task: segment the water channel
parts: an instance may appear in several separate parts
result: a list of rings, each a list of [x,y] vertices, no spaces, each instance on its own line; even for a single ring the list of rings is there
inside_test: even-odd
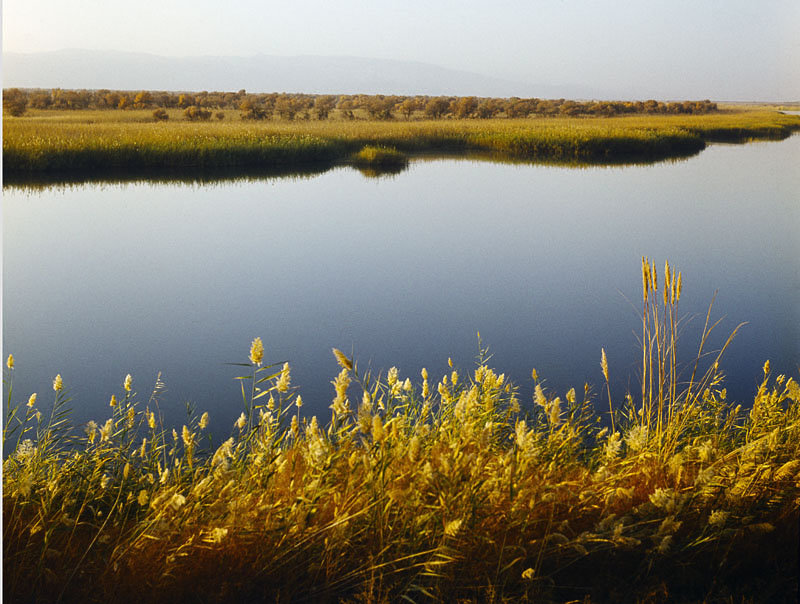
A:
[[[236,368],[225,363],[246,361],[251,339],[261,336],[268,361],[289,361],[308,412],[328,417],[337,365],[330,348],[339,348],[376,373],[394,367],[417,384],[423,365],[436,380],[448,369],[449,356],[460,369],[473,370],[479,335],[493,355],[489,363],[519,385],[523,404],[530,404],[532,367],[558,395],[589,382],[601,397],[600,350],[608,352],[615,399],[636,388],[639,346],[642,255],[678,266],[683,275],[681,354],[687,363],[693,359],[708,305],[717,291],[712,317],[722,318],[708,349],[718,348],[738,323],[747,321],[723,360],[729,397],[751,402],[764,360],[771,359],[774,370],[798,377],[800,350],[800,135],[783,141],[711,146],[692,158],[649,165],[574,167],[437,158],[415,159],[403,173],[375,178],[344,166],[309,175],[209,179],[104,181],[64,184],[7,184],[3,190],[3,351],[15,355],[14,401],[37,391],[44,405],[54,376],[60,373],[70,394],[76,422],[106,419],[110,394],[119,393],[126,374],[132,374],[139,399],[145,403],[160,371],[167,388],[161,404],[168,423],[180,425],[187,400],[210,413],[217,432],[225,435],[242,408]]]

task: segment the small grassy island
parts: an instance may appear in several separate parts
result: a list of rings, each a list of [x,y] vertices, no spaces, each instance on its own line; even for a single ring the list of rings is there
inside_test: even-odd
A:
[[[497,158],[568,163],[602,163],[651,161],[690,155],[703,149],[708,142],[742,142],[755,139],[781,139],[800,128],[800,116],[783,114],[771,108],[719,107],[712,103],[583,103],[529,99],[475,99],[471,97],[421,100],[377,96],[354,99],[300,95],[249,95],[254,98],[216,100],[217,108],[191,105],[183,98],[163,101],[166,106],[153,109],[155,95],[141,93],[129,99],[120,93],[96,94],[82,104],[62,90],[55,101],[45,93],[29,93],[5,91],[10,112],[15,108],[13,101],[26,93],[14,116],[7,112],[3,125],[3,175],[11,179],[47,173],[99,175],[106,171],[217,170],[228,168],[287,169],[300,166],[346,164],[365,147],[391,148],[405,155],[440,153],[477,153]]]
[[[677,308],[683,279],[669,264],[658,278],[655,265],[642,259],[642,339],[641,386],[620,401],[593,400],[589,389],[551,392],[534,370],[534,400],[522,401],[506,377],[480,361],[475,371],[454,370],[436,380],[426,374],[371,376],[338,350],[333,350],[341,369],[333,383],[336,395],[329,424],[300,416],[302,400],[290,383],[290,366],[265,366],[262,339],[252,341],[248,362],[242,363],[243,409],[229,440],[211,445],[208,413],[193,417],[179,430],[163,426],[156,410],[133,392],[130,376],[112,399],[108,416],[71,430],[65,410],[67,395],[60,375],[53,381],[54,407],[35,395],[15,405],[11,385],[16,361],[7,358],[8,415],[4,427],[3,514],[4,597],[13,602],[129,602],[218,602],[790,602],[797,598],[798,513],[800,509],[800,387],[795,379],[773,374],[766,362],[755,399],[747,410],[727,399],[716,355],[687,380],[676,373]],[[601,366],[608,384],[609,364],[602,351]]]

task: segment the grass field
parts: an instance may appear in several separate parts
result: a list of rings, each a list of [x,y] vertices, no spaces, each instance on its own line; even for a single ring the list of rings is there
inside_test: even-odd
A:
[[[343,162],[366,146],[391,147],[405,154],[476,151],[509,158],[571,162],[601,162],[654,160],[689,155],[702,149],[707,142],[783,138],[800,127],[800,117],[771,111],[732,111],[700,116],[663,116],[599,118],[536,118],[532,119],[371,121],[366,120],[288,121],[244,122],[231,110],[223,121],[197,122],[184,121],[176,111],[167,122],[154,122],[150,111],[31,111],[23,117],[5,117],[3,124],[4,175],[11,176],[49,172],[95,173],[112,170],[132,171],[162,168],[193,169],[218,169],[228,167],[260,167],[266,169],[291,166]]]
[[[263,344],[256,338],[242,367],[242,412],[228,439],[216,448],[207,436],[214,422],[202,413],[178,430],[162,426],[158,413],[159,384],[152,395],[136,396],[130,376],[110,402],[108,417],[70,430],[65,386],[58,375],[48,396],[13,392],[13,373],[25,367],[8,358],[6,374],[7,406],[3,445],[10,452],[3,465],[3,583],[7,602],[127,602],[133,593],[139,602],[201,601],[206,602],[796,602],[800,497],[800,388],[795,378],[773,375],[766,362],[754,402],[745,409],[726,398],[717,352],[708,367],[679,376],[680,367],[693,367],[675,358],[682,276],[670,265],[658,277],[655,264],[642,260],[641,384],[622,401],[611,401],[608,385],[610,365],[603,350],[599,355],[606,382],[593,397],[590,386],[559,393],[549,391],[534,369],[534,400],[519,400],[516,388],[481,359],[474,370],[455,369],[443,376],[370,375],[339,351],[330,423],[301,417],[302,400],[291,383],[291,367],[265,365]],[[705,360],[706,327],[696,356]],[[595,402],[610,410],[598,415]]]

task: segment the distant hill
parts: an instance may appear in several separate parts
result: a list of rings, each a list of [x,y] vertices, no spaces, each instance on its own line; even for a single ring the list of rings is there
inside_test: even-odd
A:
[[[598,92],[575,86],[556,86],[514,81],[471,72],[455,70],[421,62],[351,57],[296,56],[292,57],[261,55],[246,57],[168,57],[149,54],[113,51],[63,50],[43,53],[3,53],[3,87],[136,90],[211,91],[288,92],[344,94],[463,95],[506,97],[510,96],[577,99],[603,96]]]

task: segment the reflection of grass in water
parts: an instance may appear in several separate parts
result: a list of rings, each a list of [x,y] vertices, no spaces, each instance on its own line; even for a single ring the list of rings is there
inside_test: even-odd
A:
[[[39,191],[52,188],[78,186],[89,183],[115,184],[134,183],[151,183],[163,186],[200,185],[205,187],[238,182],[254,182],[272,179],[282,179],[299,180],[312,178],[328,171],[334,164],[321,162],[294,166],[272,166],[255,168],[248,166],[196,169],[175,168],[129,169],[105,170],[98,172],[41,172],[33,174],[25,174],[15,173],[4,179],[3,188],[17,189],[25,191]]]
[[[408,159],[406,155],[391,147],[367,145],[357,153],[353,155],[351,161],[357,166],[373,168],[404,168],[408,163]]]
[[[4,174],[49,171],[71,171],[96,172],[100,170],[174,167],[193,170],[231,166],[294,166],[306,163],[342,161],[366,146],[392,147],[403,153],[477,151],[524,159],[544,159],[568,162],[615,162],[623,159],[652,160],[688,155],[703,148],[707,140],[743,141],[755,138],[781,138],[800,127],[800,117],[770,112],[745,112],[698,116],[660,116],[579,119],[575,118],[412,121],[238,122],[205,123],[133,121],[135,116],[125,115],[125,122],[113,111],[31,112],[31,116],[4,119]]]
[[[405,170],[408,166],[409,161],[406,155],[391,147],[367,145],[350,158],[350,163],[367,178],[380,178],[386,176],[392,176],[400,173]]]
[[[192,415],[180,430],[164,429],[158,414],[161,382],[143,405],[128,378],[109,409],[109,419],[68,430],[64,385],[57,380],[53,411],[38,413],[44,395],[17,406],[10,386],[15,364],[9,357],[4,445],[14,452],[3,462],[4,596],[21,601],[125,601],[133,592],[144,601],[180,601],[200,592],[207,601],[398,601],[402,598],[448,601],[633,601],[637,599],[783,601],[794,599],[800,465],[800,388],[794,379],[771,375],[768,362],[750,412],[727,400],[716,354],[709,363],[703,346],[712,328],[707,322],[697,357],[682,378],[675,354],[682,277],[669,265],[659,278],[655,265],[642,260],[642,389],[613,404],[609,387],[603,389],[614,414],[603,423],[594,410],[589,389],[549,392],[534,370],[534,403],[518,400],[516,387],[487,365],[488,351],[482,349],[474,372],[453,371],[435,382],[425,372],[413,379],[390,369],[386,375],[370,375],[339,351],[331,419],[326,427],[298,415],[303,401],[292,386],[289,366],[265,366],[260,338],[251,345],[249,362],[241,364],[243,411],[228,440],[215,449],[210,444],[208,415]],[[603,352],[602,372],[608,383],[610,366]]]

